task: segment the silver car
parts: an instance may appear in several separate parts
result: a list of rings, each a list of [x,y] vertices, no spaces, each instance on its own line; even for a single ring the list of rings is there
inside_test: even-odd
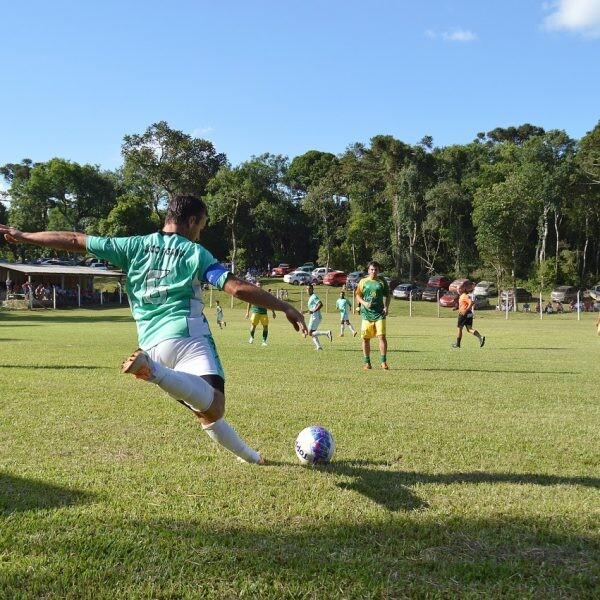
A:
[[[482,296],[497,296],[498,292],[496,285],[492,282],[486,281],[480,281],[475,287],[473,291],[475,295]]]
[[[578,292],[577,288],[570,286],[560,286],[551,292],[551,300],[554,302],[568,303],[574,300],[577,300]]]

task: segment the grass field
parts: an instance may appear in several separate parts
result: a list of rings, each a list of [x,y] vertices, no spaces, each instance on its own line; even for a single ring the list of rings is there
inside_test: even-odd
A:
[[[445,310],[438,319],[434,307],[415,302],[416,317],[408,318],[408,303],[395,301],[388,324],[390,372],[377,369],[363,373],[359,338],[336,338],[319,353],[279,316],[272,322],[268,348],[249,344],[243,309],[224,303],[227,328],[213,330],[227,374],[227,419],[270,461],[268,466],[241,465],[207,438],[191,414],[154,386],[119,374],[120,361],[136,347],[135,330],[126,308],[62,311],[0,312],[0,599],[262,598],[598,598],[600,594],[600,414],[598,392],[600,338],[595,335],[593,315],[554,315],[541,321],[534,315],[479,312],[475,324],[488,339],[482,350],[471,336],[465,336],[462,350],[452,351],[456,313]],[[338,445],[332,465],[319,468],[300,467],[292,449],[297,432],[311,423],[330,428]],[[323,322],[337,333],[337,316],[329,313]]]

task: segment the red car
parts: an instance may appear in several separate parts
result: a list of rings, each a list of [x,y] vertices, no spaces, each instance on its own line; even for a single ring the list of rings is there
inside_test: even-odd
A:
[[[452,281],[446,277],[442,276],[433,276],[429,278],[426,287],[433,287],[441,289],[448,289]]]
[[[286,274],[291,272],[295,269],[288,264],[286,263],[282,263],[277,266],[277,267],[273,268],[273,269],[270,275],[273,277],[282,277]]]
[[[458,306],[458,301],[459,295],[457,292],[453,292],[447,291],[440,297],[439,302],[440,306],[445,307],[453,308]]]
[[[345,284],[347,280],[347,274],[342,271],[332,271],[328,273],[323,277],[323,284],[326,285],[337,286],[341,286]]]
[[[453,281],[448,288],[449,291],[458,292],[463,286],[468,293],[472,291],[474,287],[474,285],[469,279],[465,278],[460,278]]]

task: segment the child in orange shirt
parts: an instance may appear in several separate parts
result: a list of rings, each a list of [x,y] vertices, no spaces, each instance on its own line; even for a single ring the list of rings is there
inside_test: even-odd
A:
[[[469,296],[469,292],[473,290],[473,284],[469,282],[465,282],[459,290],[460,295],[457,308],[459,312],[457,327],[457,335],[456,342],[451,346],[454,348],[460,348],[462,337],[462,331],[464,326],[469,334],[470,333],[479,339],[480,348],[484,346],[486,338],[480,334],[477,330],[473,329],[473,309],[474,300]]]

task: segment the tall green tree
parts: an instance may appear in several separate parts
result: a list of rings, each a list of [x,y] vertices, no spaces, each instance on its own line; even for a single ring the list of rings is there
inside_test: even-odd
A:
[[[211,221],[225,222],[230,241],[230,252],[229,257],[235,269],[241,267],[240,254],[243,249],[245,263],[267,262],[275,249],[291,254],[293,249],[287,245],[291,242],[289,235],[289,215],[295,215],[281,182],[288,160],[280,155],[265,154],[245,162],[234,168],[224,166],[208,184],[206,197]]]
[[[523,257],[531,232],[535,229],[536,219],[536,212],[527,196],[527,186],[523,177],[515,174],[490,188],[484,187],[477,190],[474,200],[473,221],[476,231],[476,241],[480,256],[495,272],[498,281],[506,280],[509,276],[511,284],[515,285],[517,276],[522,275],[528,266]]]
[[[330,153],[311,150],[302,155],[297,156],[292,160],[283,177],[283,181],[294,193],[296,197],[305,195],[311,187],[319,184],[333,169],[337,167],[339,162],[336,156]]]
[[[570,219],[577,234],[582,239],[581,248],[582,265],[581,270],[582,279],[594,283],[600,275],[600,120],[594,128],[585,135],[580,141],[575,160],[577,171],[575,179],[574,209]]]
[[[225,154],[217,153],[211,141],[193,137],[180,131],[171,129],[164,120],[151,125],[143,134],[125,135],[121,150],[125,161],[124,169],[130,190],[139,195],[148,194],[156,213],[159,214],[159,207],[169,197],[179,193],[191,193],[200,197],[205,195],[208,182],[227,162]]]
[[[432,274],[439,272],[452,272],[457,275],[466,273],[470,262],[472,251],[471,246],[474,242],[471,219],[472,198],[468,191],[458,183],[450,180],[438,182],[425,193],[426,215],[422,224],[422,240],[420,257],[426,268],[426,274]]]
[[[52,222],[57,227],[86,231],[99,219],[107,215],[114,204],[115,192],[112,179],[95,166],[78,164],[64,159],[55,158],[45,163],[39,163],[27,169],[27,177],[14,177],[9,192],[11,200],[10,217],[11,224],[26,230],[38,230],[47,229],[50,224],[50,214],[55,213]]]
[[[530,138],[522,145],[522,164],[520,168],[527,182],[529,195],[536,200],[539,214],[537,231],[538,235],[535,260],[538,265],[547,259],[547,243],[549,232],[549,218],[553,216],[555,247],[555,278],[558,270],[559,248],[561,236],[559,227],[567,209],[568,203],[572,196],[570,186],[574,170],[575,141],[562,131],[553,130]]]
[[[329,267],[331,263],[331,255],[333,247],[341,243],[339,232],[345,222],[348,209],[347,199],[340,193],[341,187],[334,171],[330,170],[327,175],[309,187],[308,192],[302,201],[302,209],[311,217],[311,233],[320,240],[319,257],[319,262]]]
[[[160,228],[161,222],[159,218],[151,211],[146,200],[132,194],[127,194],[119,196],[116,200],[116,203],[106,218],[100,220],[98,224],[98,232],[100,235],[116,237],[122,236],[143,235],[153,232]]]

